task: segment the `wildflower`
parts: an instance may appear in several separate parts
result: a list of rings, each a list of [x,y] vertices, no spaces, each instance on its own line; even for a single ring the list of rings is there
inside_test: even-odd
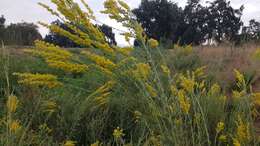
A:
[[[178,99],[180,106],[181,110],[186,114],[188,114],[190,109],[190,105],[191,106],[189,102],[189,101],[185,96],[184,90],[180,90],[179,92],[178,90]]]
[[[243,75],[244,74],[242,74],[237,70],[235,68],[234,73],[235,71],[235,75],[237,82],[237,86],[242,89],[243,88],[246,86],[245,83],[245,79]]]
[[[14,75],[18,76],[18,83],[23,84],[30,86],[42,86],[50,88],[53,88],[61,86],[62,84],[61,82],[57,81],[57,76],[50,74],[43,74],[35,73],[37,74],[27,73],[14,73]]]
[[[150,66],[148,64],[142,63],[138,63],[137,65],[136,63],[136,68],[133,72],[134,76],[139,79],[142,79],[147,80],[150,74],[151,70]]]
[[[151,97],[156,97],[157,95],[156,91],[152,86],[147,83],[145,83],[146,88]]]
[[[240,92],[238,91],[232,91],[232,96],[236,99],[238,99],[246,95],[246,94],[245,90],[244,90]]]
[[[163,65],[161,65],[161,68],[164,74],[169,75],[170,75],[170,70],[167,66]]]
[[[222,131],[223,129],[224,131],[224,125],[226,125],[222,122],[218,122],[217,124],[216,131],[218,133]]]
[[[88,66],[84,64],[70,63],[72,62],[66,61],[62,61],[51,59],[46,60],[47,63],[50,67],[63,70],[63,71],[71,73],[81,73],[86,72],[86,71],[88,68]]]
[[[129,56],[130,54],[134,49],[131,47],[124,47],[116,50],[118,51],[118,52],[126,56]]]
[[[204,71],[206,67],[207,66],[203,66],[198,68],[194,71],[194,75],[198,78],[203,78],[205,74]]]
[[[193,93],[194,91],[195,81],[191,79],[187,78],[183,76],[181,78],[181,86],[189,93]]]
[[[10,131],[16,133],[21,127],[19,123],[19,121],[15,120],[16,121],[12,121],[10,125],[9,124]]]
[[[55,112],[58,106],[56,102],[51,100],[46,100],[48,101],[44,101],[42,105],[43,110],[46,112],[51,113]]]
[[[209,94],[214,95],[216,95],[220,93],[221,89],[219,85],[217,84],[213,84],[210,89]]]
[[[115,129],[114,128],[113,135],[116,139],[118,139],[125,135],[123,132],[123,129],[122,129],[118,127]]]
[[[100,106],[104,105],[108,103],[108,98],[107,98],[110,94],[110,92],[105,92],[107,93],[103,93],[102,95],[95,97],[94,101],[95,99],[95,103],[96,101],[99,106]]]
[[[43,124],[39,126],[39,130],[40,130],[48,134],[52,132],[52,129],[49,128],[45,122],[44,124]]]
[[[148,40],[148,43],[151,48],[155,48],[158,47],[159,44],[157,40],[151,38],[151,39]]]
[[[171,85],[171,94],[175,96],[177,96],[178,91],[176,86],[175,85]]]
[[[75,141],[67,140],[64,144],[64,146],[75,146],[76,144],[76,142]]]
[[[90,145],[91,146],[101,146],[103,144],[98,141],[96,141],[96,142]]]
[[[220,135],[218,139],[220,142],[227,142],[227,136],[225,135]]]
[[[97,55],[88,51],[84,51],[80,53],[82,53],[82,54],[87,56],[91,61],[93,61],[98,65],[102,67],[107,69],[112,70],[116,67],[116,64],[109,59],[108,59],[103,56]]]
[[[235,138],[233,138],[233,145],[236,146],[241,146],[240,142]]]
[[[241,117],[239,115],[237,122],[237,130],[236,128],[237,138],[241,141],[246,141],[250,139],[250,137],[249,124],[242,121]]]
[[[7,108],[9,112],[15,112],[17,108],[17,106],[19,102],[16,96],[12,95],[11,94],[8,98],[7,103]]]
[[[142,113],[138,111],[134,111],[134,117],[135,123],[139,122],[140,118],[141,120]]]

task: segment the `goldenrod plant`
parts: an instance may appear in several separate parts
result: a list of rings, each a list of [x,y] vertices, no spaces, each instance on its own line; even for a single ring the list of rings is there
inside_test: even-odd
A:
[[[122,0],[105,0],[103,13],[107,15],[112,19],[126,27],[128,31],[122,34],[128,43],[132,37],[139,43],[139,47],[130,46],[125,47],[113,46],[108,44],[105,37],[92,21],[96,19],[93,12],[85,1],[81,0],[83,8],[77,3],[72,0],[50,0],[56,7],[56,10],[40,2],[40,5],[67,25],[74,32],[69,32],[54,24],[39,23],[51,31],[68,38],[83,47],[78,53],[41,41],[35,41],[35,48],[26,51],[45,63],[45,69],[29,72],[16,72],[12,73],[19,85],[21,90],[13,89],[13,94],[6,92],[6,100],[5,113],[1,119],[0,138],[0,145],[17,146],[26,146],[31,145],[54,146],[58,145],[71,146],[173,146],[256,146],[258,141],[253,124],[254,120],[258,115],[256,107],[259,103],[260,96],[256,93],[246,89],[244,76],[238,70],[234,70],[237,88],[228,98],[219,85],[207,81],[206,66],[179,72],[170,68],[160,49],[160,45],[157,40],[147,37],[143,28],[135,19],[129,6]],[[186,46],[179,52],[185,56],[193,51],[191,46]],[[155,53],[160,59],[155,59]]]

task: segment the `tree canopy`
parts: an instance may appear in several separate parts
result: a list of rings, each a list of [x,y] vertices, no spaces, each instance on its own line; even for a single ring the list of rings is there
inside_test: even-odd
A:
[[[204,6],[200,4],[200,0],[188,0],[187,4],[183,9],[176,4],[168,0],[142,0],[142,1],[139,7],[133,10],[133,12],[136,16],[137,21],[141,23],[149,37],[161,40],[165,38],[169,40],[173,43],[186,44],[193,44],[197,45],[212,40],[220,43],[225,40],[234,41],[237,37],[241,28],[243,24],[241,20],[243,9],[243,5],[238,9],[233,8],[230,4],[230,1],[222,0],[217,0],[208,3],[208,5]]]

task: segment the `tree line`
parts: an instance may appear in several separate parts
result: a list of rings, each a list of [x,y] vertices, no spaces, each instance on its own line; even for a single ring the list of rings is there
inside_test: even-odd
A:
[[[133,12],[135,14],[136,18],[142,25],[145,31],[149,37],[162,41],[173,43],[177,43],[181,45],[190,44],[197,45],[205,43],[221,43],[225,41],[228,41],[236,44],[243,43],[246,41],[259,41],[260,37],[260,23],[255,20],[251,20],[248,27],[244,25],[241,19],[243,13],[244,7],[243,5],[239,8],[236,9],[232,7],[230,1],[224,0],[214,0],[213,2],[209,2],[208,1],[206,5],[202,5],[200,0],[189,0],[184,8],[178,6],[178,4],[173,2],[169,0],[142,0],[138,8],[134,9]]]
[[[13,23],[9,25],[6,26],[5,23],[6,20],[3,15],[0,18],[0,44],[2,43],[5,45],[12,45],[25,46],[29,46],[33,45],[34,41],[38,39],[42,39],[42,37],[38,30],[38,28],[36,24],[30,23],[25,22],[13,24]]]

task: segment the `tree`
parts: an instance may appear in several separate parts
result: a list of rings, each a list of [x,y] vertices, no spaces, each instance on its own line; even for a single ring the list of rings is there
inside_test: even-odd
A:
[[[38,39],[42,39],[41,35],[38,30],[38,28],[35,24],[31,23],[30,23],[22,22],[24,23],[11,24],[5,28],[4,39],[5,44],[12,45],[26,45],[30,46],[34,44],[34,41]]]
[[[5,28],[5,22],[6,20],[3,15],[0,17],[0,45],[2,40],[3,41],[4,34]]]
[[[83,47],[75,43],[66,37],[65,37],[53,32],[50,32],[49,34],[45,36],[44,40],[47,42],[64,47]],[[117,44],[115,39],[115,35],[112,30],[112,28],[106,25],[100,25],[102,26],[96,25],[95,26],[97,27],[103,32],[106,38],[107,42],[111,45],[115,45]],[[52,25],[56,25],[65,30],[73,34],[75,34],[75,32],[69,28],[66,24],[58,20],[57,20],[53,22],[52,21]],[[79,29],[84,32],[84,26],[80,25],[77,25],[78,29]]]
[[[60,35],[53,32],[51,32],[45,36],[44,41],[57,45],[58,45],[62,47],[80,47],[80,46],[72,41],[66,37]],[[65,30],[70,31],[68,32],[73,33],[73,31],[62,22],[58,20],[51,22],[52,25],[56,25]]]
[[[230,1],[222,0],[216,0],[212,2],[211,2],[209,7],[209,11],[208,24],[209,29],[207,34],[209,39],[213,38],[215,40],[220,43],[224,40],[233,41],[239,33],[239,29],[240,30],[242,25],[243,25],[241,18],[244,7],[242,5],[239,9],[235,9],[230,5]]]
[[[180,32],[178,29],[183,23],[183,10],[175,3],[171,2],[167,0],[142,0],[142,1],[139,7],[133,10],[133,13],[136,15],[137,21],[141,23],[145,31],[148,36],[155,39],[160,40],[164,38],[171,40],[174,43],[178,42],[180,34]]]
[[[188,0],[186,7],[184,9],[184,22],[186,22],[182,25],[181,26],[183,33],[180,42],[180,44],[191,44],[198,45],[204,42],[205,42],[205,36],[207,32],[208,28],[206,24],[207,24],[208,11],[207,7],[205,7],[200,4],[200,0]]]
[[[117,43],[115,39],[115,34],[113,32],[112,28],[107,25],[103,24],[104,25],[98,26],[100,29],[104,34],[108,43],[111,45],[117,45]]]

